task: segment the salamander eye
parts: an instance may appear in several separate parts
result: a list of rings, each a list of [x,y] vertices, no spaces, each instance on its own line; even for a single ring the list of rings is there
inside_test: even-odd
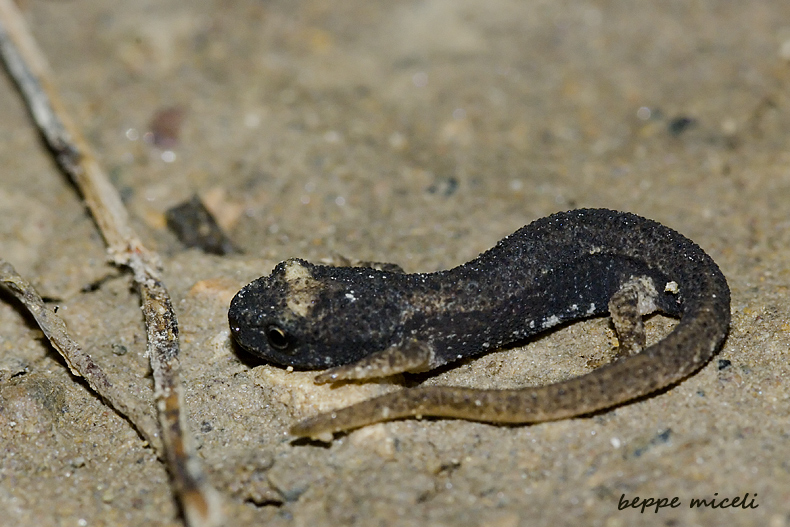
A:
[[[291,338],[286,332],[276,325],[271,325],[266,330],[266,337],[271,347],[277,350],[285,350],[289,348],[291,344]]]

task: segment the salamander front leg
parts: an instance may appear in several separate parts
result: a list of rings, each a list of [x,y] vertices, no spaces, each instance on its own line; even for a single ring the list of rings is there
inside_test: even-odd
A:
[[[420,372],[429,370],[433,353],[431,349],[425,342],[410,341],[403,344],[385,349],[367,356],[356,362],[329,369],[315,377],[315,383],[320,384],[345,380],[364,380],[384,377],[405,372]]]

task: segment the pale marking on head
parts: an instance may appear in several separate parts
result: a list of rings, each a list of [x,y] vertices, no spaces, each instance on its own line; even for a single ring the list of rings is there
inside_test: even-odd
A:
[[[304,318],[308,316],[315,302],[317,290],[321,288],[321,284],[313,278],[308,269],[298,261],[292,260],[288,260],[284,268],[284,279],[288,286],[288,290],[286,296],[286,305],[293,313]]]
[[[675,281],[669,281],[665,286],[664,291],[675,295],[679,293],[679,286],[677,282]]]

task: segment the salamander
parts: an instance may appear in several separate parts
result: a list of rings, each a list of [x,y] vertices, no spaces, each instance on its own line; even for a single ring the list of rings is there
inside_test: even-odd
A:
[[[722,344],[730,324],[730,292],[726,279],[712,258],[690,239],[654,221],[629,213],[600,209],[582,209],[557,213],[526,225],[468,263],[440,272],[406,274],[394,266],[333,267],[291,258],[277,265],[270,275],[255,280],[240,290],[232,300],[228,315],[232,335],[242,348],[271,362],[299,369],[329,369],[316,377],[316,383],[368,379],[404,372],[428,371],[460,359],[511,346],[559,324],[610,313],[621,344],[614,360],[584,375],[549,385],[502,390],[486,390],[445,386],[423,386],[397,391],[296,423],[291,434],[329,440],[334,432],[404,417],[438,416],[498,423],[531,423],[577,416],[612,407],[672,385],[700,369]],[[656,311],[680,319],[672,331],[659,342],[646,347],[642,316]]]

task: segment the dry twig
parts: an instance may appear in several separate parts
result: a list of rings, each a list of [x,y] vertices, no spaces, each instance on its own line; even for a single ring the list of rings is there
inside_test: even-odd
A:
[[[141,295],[148,337],[147,352],[152,366],[159,419],[165,455],[176,492],[187,522],[191,526],[217,525],[221,520],[221,505],[218,494],[207,482],[199,462],[188,442],[179,376],[179,352],[177,320],[166,289],[159,276],[159,260],[156,254],[147,250],[129,225],[128,216],[117,192],[103,172],[91,150],[64,110],[53,84],[47,61],[35,42],[13,0],[0,0],[0,50],[8,70],[16,82],[38,127],[61,166],[81,192],[107,244],[110,256],[116,264],[131,267]],[[90,373],[81,369],[85,364],[66,358],[70,366],[87,379]],[[90,384],[108,402],[115,401],[101,391],[105,386]]]
[[[0,258],[0,283],[20,301],[33,316],[41,329],[54,347],[64,359],[73,374],[85,378],[91,388],[119,413],[125,416],[132,422],[139,432],[157,452],[162,452],[159,427],[155,419],[144,411],[142,402],[133,401],[133,397],[117,388],[90,356],[82,350],[78,343],[71,338],[62,319],[50,308],[46,306],[41,297],[29,283],[17,273],[11,264]]]

